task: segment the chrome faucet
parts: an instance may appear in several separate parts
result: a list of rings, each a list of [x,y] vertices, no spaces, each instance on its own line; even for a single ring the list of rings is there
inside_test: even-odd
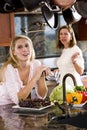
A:
[[[67,77],[71,77],[73,81],[75,87],[77,84],[75,78],[72,74],[68,73],[63,77],[62,86],[63,84],[63,104],[66,104],[66,89],[65,82]]]
[[[63,90],[63,103],[61,105],[57,102],[55,102],[55,105],[59,107],[58,108],[62,110],[63,114],[67,115],[65,116],[70,116],[70,108],[71,108],[73,104],[72,103],[68,105],[67,101],[66,100],[66,86],[65,82],[67,77],[71,77],[73,81],[74,85],[74,86],[78,86],[77,85],[75,78],[71,73],[67,73],[63,78],[62,82]]]
[[[62,84],[63,86],[63,108],[65,109],[65,113],[68,114],[68,110],[69,108],[67,104],[66,97],[66,87],[65,82],[67,77],[71,77],[73,81],[75,87],[77,85],[75,77],[70,73],[67,73],[63,78]]]
[[[65,82],[67,77],[71,77],[73,81],[75,87],[76,86],[77,86],[76,80],[74,76],[70,73],[67,73],[63,78],[62,82],[63,90],[63,102],[64,103],[60,104],[57,102],[55,102],[55,104],[58,108],[62,110],[62,113],[63,115],[59,117],[58,116],[54,116],[51,120],[59,119],[57,120],[59,120],[71,117],[72,115],[71,111],[70,111],[73,106],[73,104],[72,103],[68,105],[67,101],[66,100],[66,86]]]

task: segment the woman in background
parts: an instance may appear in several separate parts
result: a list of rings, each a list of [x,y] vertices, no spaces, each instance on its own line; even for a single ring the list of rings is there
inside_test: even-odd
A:
[[[57,64],[59,69],[60,75],[60,84],[62,84],[62,82],[64,75],[68,74],[66,73],[71,73],[75,78],[78,86],[82,86],[83,85],[81,81],[81,77],[79,77],[83,74],[84,68],[84,61],[81,49],[77,46],[77,44],[74,33],[73,28],[69,26],[65,25],[61,27],[60,28],[58,34],[58,43],[57,47],[61,49],[63,49],[62,52],[62,53],[58,60]],[[72,81],[71,77],[67,77],[66,80],[66,89],[73,89],[74,84],[73,83],[73,79]]]
[[[41,65],[40,61],[35,59],[35,54],[34,49],[32,43],[32,41],[27,36],[19,35],[20,36],[15,36],[11,43],[10,48],[10,55],[8,59],[9,60],[5,62],[0,71],[0,105],[10,104],[13,103],[18,104],[20,100],[28,98],[30,95],[32,99],[38,98],[43,99],[46,97],[48,91],[47,86],[45,81],[45,77],[44,70],[47,75],[48,69],[48,67],[44,65]]]

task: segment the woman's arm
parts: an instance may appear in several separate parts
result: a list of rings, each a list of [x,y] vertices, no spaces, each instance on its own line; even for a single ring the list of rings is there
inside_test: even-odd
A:
[[[83,69],[81,66],[80,67],[76,61],[74,62],[73,63],[73,64],[77,72],[81,75],[82,75],[84,70]]]
[[[80,53],[77,52],[73,54],[71,58],[73,64],[77,72],[81,75],[82,75],[82,74],[84,70],[84,69],[81,65],[80,63],[79,65],[78,58],[79,56],[80,58]],[[80,59],[82,59],[81,57]],[[83,60],[82,61],[83,63]]]

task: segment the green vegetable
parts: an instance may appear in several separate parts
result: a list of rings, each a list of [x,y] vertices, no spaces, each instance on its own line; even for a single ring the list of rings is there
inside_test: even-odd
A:
[[[53,102],[58,101],[61,105],[63,103],[63,99],[62,86],[59,85],[55,87],[52,91],[49,97],[51,102]]]
[[[75,86],[74,92],[75,91],[86,91],[86,90],[85,86]]]
[[[52,91],[49,97],[51,102],[55,102],[55,101],[59,103],[60,104],[64,103],[63,102],[63,86],[59,85],[55,87]],[[66,93],[71,93],[75,90],[66,90]]]

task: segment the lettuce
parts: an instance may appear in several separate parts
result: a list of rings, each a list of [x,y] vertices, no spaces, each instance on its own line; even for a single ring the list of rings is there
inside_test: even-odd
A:
[[[64,88],[60,85],[59,85],[55,87],[50,94],[50,96],[49,97],[51,102],[53,102],[58,101],[60,105],[61,104],[63,103],[63,94],[62,90],[63,92],[62,88]]]
[[[59,103],[60,104],[64,103],[63,102],[63,86],[61,85],[59,85],[55,87],[50,94],[49,98],[51,102],[55,102],[55,101]],[[75,90],[66,90],[66,93],[71,93]]]

